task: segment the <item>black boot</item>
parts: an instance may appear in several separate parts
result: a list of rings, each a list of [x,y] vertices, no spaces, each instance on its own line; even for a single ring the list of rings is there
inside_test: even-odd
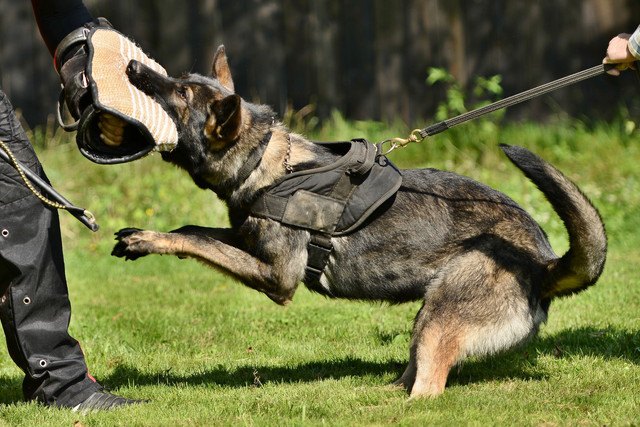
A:
[[[113,409],[120,407],[135,404],[144,403],[147,401],[130,399],[115,395],[103,390],[93,393],[84,401],[72,408],[73,412],[79,412],[86,415],[87,413]]]

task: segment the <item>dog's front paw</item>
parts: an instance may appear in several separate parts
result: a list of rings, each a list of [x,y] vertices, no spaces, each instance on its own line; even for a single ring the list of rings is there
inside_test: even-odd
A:
[[[112,256],[120,257],[126,260],[133,260],[152,253],[148,244],[149,240],[145,238],[146,231],[136,228],[124,228],[115,233],[115,238],[117,241],[111,253]]]
[[[124,228],[120,230],[113,234],[116,236],[116,240],[120,240],[125,237],[137,232],[142,232],[143,230],[138,228],[132,227],[127,227],[129,228]]]

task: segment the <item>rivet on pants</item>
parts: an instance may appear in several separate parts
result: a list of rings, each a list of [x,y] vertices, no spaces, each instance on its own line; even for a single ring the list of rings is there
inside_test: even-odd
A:
[[[42,358],[39,362],[40,367],[44,368],[45,367],[47,366],[47,361],[43,359]]]
[[[26,296],[23,299],[23,303],[26,305],[28,305],[32,302],[31,301],[30,297]]]
[[[9,235],[9,231],[6,229],[2,229],[1,233],[2,237],[7,238]]]

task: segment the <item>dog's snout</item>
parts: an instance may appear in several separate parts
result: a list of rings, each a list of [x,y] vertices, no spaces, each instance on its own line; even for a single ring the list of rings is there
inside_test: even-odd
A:
[[[131,84],[142,91],[146,94],[152,96],[160,95],[161,97],[166,91],[167,77],[159,73],[143,63],[132,59],[127,65],[125,72]]]
[[[126,67],[126,74],[131,84],[148,95],[152,95],[158,91],[154,89],[154,74],[151,69],[141,62],[135,60],[131,60]]]
[[[140,62],[135,60],[131,60],[128,64],[126,70],[127,75],[129,76],[141,73],[142,71],[142,65]]]

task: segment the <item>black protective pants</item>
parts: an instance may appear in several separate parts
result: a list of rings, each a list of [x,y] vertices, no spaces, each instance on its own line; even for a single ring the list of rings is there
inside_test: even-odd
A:
[[[75,406],[100,387],[88,373],[83,353],[77,341],[67,333],[70,319],[70,305],[65,275],[59,223],[57,212],[47,207],[27,189],[12,166],[0,158],[0,316],[5,334],[10,356],[25,374],[23,393],[27,400],[33,399],[49,405]],[[5,94],[0,90],[0,138],[8,145],[21,163],[47,180],[32,147],[19,123]]]

